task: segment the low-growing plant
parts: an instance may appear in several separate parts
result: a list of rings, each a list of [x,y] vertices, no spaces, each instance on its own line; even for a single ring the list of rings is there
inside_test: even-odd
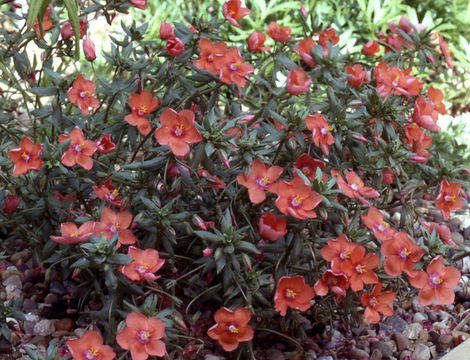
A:
[[[415,287],[421,304],[452,304],[460,273],[452,265],[463,253],[438,224],[427,224],[424,212],[432,208],[440,210],[444,221],[461,208],[469,170],[458,166],[451,149],[433,145],[440,114],[444,114],[443,93],[429,84],[434,75],[453,65],[445,40],[439,34],[402,18],[385,37],[365,43],[361,52],[345,53],[337,45],[341,35],[331,28],[319,28],[314,9],[299,8],[288,23],[279,20],[241,40],[229,36],[237,26],[248,28],[250,11],[237,0],[225,2],[219,16],[207,21],[197,17],[191,24],[161,24],[159,39],[145,39],[147,24],[122,25],[123,36],[111,38],[111,51],[96,54],[92,43],[80,40],[80,26],[92,36],[87,24],[103,14],[108,19],[132,6],[143,8],[146,0],[125,2],[87,3],[41,1],[36,16],[9,10],[10,31],[3,31],[1,46],[0,182],[0,229],[6,247],[19,236],[33,251],[35,261],[48,267],[47,276],[54,272],[78,285],[73,309],[90,322],[81,338],[68,339],[66,344],[72,358],[100,356],[109,360],[128,351],[132,360],[155,356],[197,358],[205,348],[214,348],[216,341],[236,358],[255,357],[255,348],[268,347],[274,338],[300,354],[308,348],[308,339],[336,319],[353,328],[364,319],[372,325],[393,314],[393,302],[408,298]],[[81,50],[89,63],[102,56],[113,71],[83,73],[74,58]],[[65,21],[65,10],[74,16],[69,25]],[[388,211],[392,209],[400,215],[391,220]]]

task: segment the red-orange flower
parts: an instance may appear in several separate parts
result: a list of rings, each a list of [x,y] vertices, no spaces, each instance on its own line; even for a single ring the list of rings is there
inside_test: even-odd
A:
[[[164,357],[166,353],[166,347],[164,342],[160,339],[164,336],[165,328],[163,321],[157,318],[149,318],[138,312],[130,312],[126,318],[126,327],[119,331],[116,337],[116,341],[122,349],[130,350],[132,360],[145,360],[150,356]]]
[[[82,130],[79,128],[74,128],[69,135],[59,135],[59,143],[63,142],[70,138],[71,139],[70,148],[64,152],[61,159],[61,163],[66,166],[71,167],[77,164],[84,168],[84,169],[89,170],[93,167],[93,161],[91,157],[95,152],[97,147],[95,142],[90,140],[85,140]]]
[[[382,283],[377,283],[379,284],[375,285],[371,293],[366,292],[362,294],[361,299],[361,303],[365,308],[364,314],[366,321],[370,324],[374,324],[380,321],[380,312],[385,316],[389,316],[393,315],[393,309],[390,305],[394,300],[396,296],[395,292],[390,291],[380,292],[382,288]]]
[[[229,310],[228,308],[222,307],[215,314],[213,319],[217,322],[206,332],[211,339],[217,340],[225,351],[233,351],[238,347],[239,343],[249,341],[253,338],[254,334],[252,327],[248,324],[251,318],[251,314],[248,309],[240,307],[233,311]]]
[[[230,47],[227,52],[223,58],[224,64],[220,67],[219,74],[220,80],[224,83],[229,84],[234,83],[241,87],[244,87],[246,83],[245,76],[250,74],[254,72],[254,69],[252,65],[242,62],[242,58],[239,51],[236,47]]]
[[[150,122],[144,117],[154,111],[159,105],[159,101],[157,98],[153,98],[151,92],[147,90],[144,90],[140,93],[134,93],[129,95],[129,99],[128,104],[131,109],[132,113],[127,115],[123,118],[131,125],[136,126],[141,134],[146,135],[150,132]]]
[[[345,73],[351,76],[347,78],[348,83],[353,87],[359,87],[364,81],[366,77],[366,73],[363,68],[361,64],[356,64],[352,66],[346,66],[345,69]]]
[[[448,182],[447,179],[443,179],[440,184],[439,189],[439,193],[435,200],[435,204],[436,208],[440,210],[444,220],[448,220],[450,216],[450,211],[457,210],[462,207],[462,203],[459,194],[461,190],[461,184],[454,182]]]
[[[377,85],[377,90],[381,96],[385,96],[389,94],[393,94],[409,96],[417,96],[424,82],[420,82],[419,79],[410,75],[411,69],[407,69],[402,71],[396,67],[387,67],[386,63],[382,61],[375,68],[374,75]]]
[[[345,234],[341,234],[335,239],[328,239],[328,245],[322,247],[321,251],[321,255],[325,260],[330,262],[330,266],[332,270],[336,273],[341,273],[343,264],[346,260],[350,259],[351,254],[354,249],[360,245],[350,242]]]
[[[96,84],[88,79],[84,78],[82,74],[78,74],[72,85],[72,87],[67,91],[67,95],[70,101],[78,106],[81,113],[85,115],[89,115],[89,107],[98,108],[100,104],[99,102],[93,95],[96,89]]]
[[[113,143],[111,138],[111,134],[106,134],[102,136],[101,136],[99,140],[96,141],[97,151],[98,153],[102,154],[106,154],[112,152],[116,147],[117,146]]]
[[[30,137],[25,136],[20,142],[19,147],[12,150],[8,151],[8,155],[14,164],[13,173],[14,176],[18,176],[25,173],[30,170],[40,170],[42,166],[42,159],[40,159],[40,155],[42,150],[42,145],[33,143],[29,138]]]
[[[318,42],[320,46],[321,46],[325,49],[327,49],[327,44],[329,40],[331,42],[331,46],[336,45],[339,41],[340,40],[335,31],[333,28],[329,28],[320,33]]]
[[[93,189],[95,193],[98,197],[99,199],[104,200],[112,205],[117,206],[121,206],[122,202],[122,197],[118,196],[119,194],[116,188],[111,185],[112,179],[113,178],[110,178],[105,181],[101,183],[97,186],[93,184]]]
[[[116,213],[108,207],[104,207],[101,215],[100,222],[96,223],[94,231],[96,236],[100,236],[102,232],[108,241],[113,235],[118,234],[118,238],[117,249],[122,245],[127,245],[135,243],[136,239],[132,232],[128,229],[132,222],[132,214],[127,211],[123,211]]]
[[[257,204],[263,202],[266,198],[265,190],[267,190],[268,186],[273,183],[279,178],[283,171],[283,167],[275,166],[270,167],[259,160],[255,159],[252,162],[249,175],[247,176],[243,173],[237,175],[237,182],[248,189],[249,198],[252,203]]]
[[[2,209],[5,213],[10,214],[16,211],[18,207],[22,200],[22,198],[20,197],[16,197],[13,195],[9,195],[5,197],[3,207]]]
[[[51,17],[51,11],[49,7],[48,7],[45,12],[41,23],[43,32],[42,33],[39,26],[39,22],[36,18],[33,28],[36,34],[37,40],[43,39],[42,38],[46,31],[51,29],[53,25]]]
[[[316,146],[320,146],[324,154],[327,155],[329,154],[328,146],[334,144],[334,139],[330,131],[332,130],[325,118],[320,114],[319,113],[312,115],[306,115],[305,122],[308,130],[312,131],[312,140]]]
[[[335,273],[333,270],[329,269],[324,272],[324,273],[321,279],[320,279],[314,284],[314,288],[315,292],[318,296],[323,296],[327,295],[329,288],[336,294],[340,296],[346,296],[346,291],[349,287],[349,283],[348,279],[346,275],[342,273]]]
[[[405,135],[406,137],[405,141],[413,152],[420,156],[425,157],[431,156],[429,152],[428,154],[425,150],[431,146],[432,142],[432,137],[426,134],[421,127],[414,122],[413,122],[405,126]]]
[[[250,13],[250,9],[241,7],[241,1],[239,0],[230,0],[225,2],[224,1],[222,8],[222,12],[227,21],[228,21],[233,25],[236,27],[241,28],[241,27],[237,22],[237,20],[242,18]]]
[[[430,86],[427,93],[428,98],[434,103],[435,110],[441,114],[445,114],[445,106],[442,102],[443,98],[444,98],[443,94],[440,90],[435,88],[432,86]]]
[[[396,230],[390,226],[387,222],[385,222],[383,218],[383,214],[377,209],[373,207],[370,207],[367,214],[362,214],[361,217],[362,221],[373,233],[376,238],[381,241],[385,241],[389,240],[393,237],[396,232]]]
[[[414,287],[420,289],[419,296],[419,303],[423,306],[432,304],[435,298],[441,304],[449,305],[453,303],[455,295],[452,289],[459,283],[461,276],[460,272],[455,267],[444,267],[444,262],[443,257],[440,255],[432,259],[426,270],[427,274],[420,270],[417,275],[409,278],[410,284]]]
[[[435,108],[435,103],[431,101],[426,101],[425,96],[419,96],[415,102],[414,111],[412,115],[413,121],[422,127],[428,130],[437,132],[440,131],[440,127],[437,124],[438,117],[438,113]]]
[[[258,223],[259,231],[260,235],[265,239],[272,241],[274,241],[285,235],[287,232],[286,225],[286,221],[284,218],[280,217],[277,218],[273,213],[264,213],[260,218]]]
[[[260,51],[267,51],[271,48],[263,46],[266,39],[266,35],[257,31],[255,31],[248,37],[247,42],[248,46],[248,50],[254,53],[256,53]]]
[[[164,264],[165,260],[159,258],[159,254],[157,250],[149,248],[150,249],[141,250],[131,245],[128,249],[128,256],[134,260],[130,263],[119,267],[119,271],[130,280],[136,282],[140,282],[144,280],[149,281],[157,280],[160,276],[156,276],[154,273],[158,271]]]
[[[346,175],[347,184],[343,179],[339,172],[335,170],[331,170],[331,176],[337,176],[337,184],[338,188],[344,192],[344,195],[350,198],[356,198],[362,203],[370,207],[370,203],[363,198],[365,197],[376,199],[380,195],[377,191],[372,188],[364,186],[363,182],[355,172],[351,171]]]
[[[313,288],[305,283],[304,277],[299,275],[292,277],[281,277],[277,286],[274,298],[275,310],[279,312],[281,316],[285,316],[288,307],[296,309],[296,310],[305,311],[310,308],[310,301],[315,295]]]
[[[315,218],[316,214],[313,210],[321,201],[321,196],[317,193],[311,190],[309,186],[305,184],[301,178],[296,176],[294,179],[289,182],[282,181],[276,184],[271,185],[267,190],[276,193],[278,197],[275,202],[275,204],[282,213],[287,215],[289,214],[299,219],[311,218]]]
[[[325,167],[325,163],[323,161],[312,158],[308,154],[304,153],[297,160],[294,169],[294,174],[296,169],[298,169],[306,176],[309,181],[313,181],[315,177],[317,167],[321,169]],[[326,174],[323,174],[322,179],[324,181],[326,181]]]
[[[376,41],[372,40],[369,41],[363,45],[362,49],[362,53],[367,56],[375,56],[376,53],[380,51],[380,49],[379,45]]]
[[[280,42],[286,42],[288,41],[293,37],[289,34],[291,34],[291,28],[287,26],[282,27],[280,28],[278,24],[276,22],[272,22],[267,26],[266,31],[266,33],[274,40]]]
[[[95,330],[89,330],[84,333],[81,338],[75,339],[67,340],[66,344],[69,351],[71,355],[73,360],[82,360],[86,359],[95,360],[110,360],[114,359],[116,355],[111,346],[104,345],[101,337],[99,333]]]
[[[422,247],[415,245],[407,233],[403,232],[398,232],[393,237],[393,239],[384,242],[381,246],[381,252],[385,257],[383,266],[386,273],[391,276],[399,276],[403,270],[410,276],[414,276],[417,270],[413,270],[414,265],[422,258],[426,251]]]
[[[350,281],[351,289],[356,292],[363,289],[364,284],[375,284],[379,282],[377,275],[372,270],[378,266],[380,262],[380,258],[376,255],[371,253],[365,254],[365,248],[361,246],[357,246],[351,253],[350,258],[345,261],[342,265],[343,272],[349,277]]]
[[[298,44],[298,50],[299,54],[306,64],[313,68],[317,65],[313,58],[311,54],[311,50],[315,47],[315,41],[311,38],[305,38],[307,39],[300,40]]]
[[[206,38],[201,38],[199,42],[200,51],[200,55],[198,60],[196,60],[193,64],[196,68],[204,69],[216,75],[219,75],[219,70],[223,63],[223,58],[227,51],[227,44],[221,41],[217,43],[213,44],[211,40]]]
[[[198,130],[194,127],[194,112],[186,109],[177,113],[174,109],[169,108],[164,110],[160,117],[161,127],[155,130],[155,137],[160,145],[168,145],[175,156],[186,156],[190,150],[189,144],[197,143],[202,141],[202,137]]]
[[[299,68],[295,68],[290,70],[287,76],[286,87],[287,92],[291,95],[297,95],[308,92],[311,82],[311,78],[307,77],[306,73],[303,69]]]
[[[76,224],[68,222],[66,223],[61,223],[61,232],[62,236],[49,236],[52,240],[58,243],[65,244],[75,244],[80,243],[87,242],[94,231],[95,222],[89,221],[84,223],[78,228]]]

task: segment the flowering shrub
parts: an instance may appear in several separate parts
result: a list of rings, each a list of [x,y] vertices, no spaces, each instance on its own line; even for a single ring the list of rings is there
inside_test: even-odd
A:
[[[82,285],[77,309],[88,316],[92,330],[66,343],[71,355],[110,358],[127,350],[133,360],[168,354],[196,358],[205,346],[253,354],[253,338],[261,347],[276,335],[280,341],[296,336],[304,340],[313,334],[299,325],[307,318],[320,323],[336,317],[352,326],[362,321],[356,310],[360,306],[366,322],[377,323],[381,316],[393,315],[393,302],[406,282],[418,290],[421,304],[452,304],[460,273],[449,265],[462,255],[436,225],[425,224],[420,203],[431,200],[445,220],[461,208],[462,187],[467,187],[468,174],[444,153],[434,152],[432,142],[439,114],[444,113],[443,94],[428,84],[431,75],[452,64],[443,38],[404,19],[397,25],[391,23],[388,37],[365,43],[361,53],[345,54],[337,45],[341,36],[332,28],[320,29],[303,7],[295,16],[303,31],[294,34],[288,24],[273,22],[241,42],[229,41],[234,27],[249,28],[250,11],[237,0],[225,2],[218,17],[206,22],[197,18],[189,25],[161,23],[160,40],[145,41],[146,24],[121,25],[125,34],[119,39],[112,37],[111,51],[95,54],[91,26],[96,14],[110,19],[115,12],[126,13],[129,6],[145,9],[144,1],[110,2],[75,9],[69,0],[63,2],[71,21],[63,19],[62,3],[48,3],[40,9],[31,5],[26,28],[36,30],[22,33],[16,25],[22,14],[6,13],[13,26],[1,46],[0,158],[2,189],[0,193],[0,232],[6,237],[22,237],[34,250],[35,260],[60,270],[63,279],[73,279]],[[97,72],[85,62],[79,68],[72,58],[82,48],[87,62],[103,56],[112,72]],[[399,207],[400,222],[390,222],[387,210]],[[40,60],[29,53],[33,43],[41,49]],[[80,46],[81,30],[89,35]]]

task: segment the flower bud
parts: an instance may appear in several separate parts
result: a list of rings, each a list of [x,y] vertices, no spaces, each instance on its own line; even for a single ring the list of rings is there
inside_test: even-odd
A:
[[[382,173],[382,184],[384,185],[388,185],[393,183],[394,177],[393,173],[391,171],[385,170]]]
[[[15,212],[21,201],[22,200],[21,197],[16,197],[12,195],[8,195],[4,200],[3,211],[6,213],[10,214],[14,212]]]
[[[211,256],[212,256],[212,249],[209,248],[205,248],[203,251],[203,257],[207,258]]]
[[[171,24],[170,23],[166,23],[163,21],[162,20],[160,28],[159,35],[162,40],[167,40],[174,37],[174,30]]]
[[[85,57],[87,60],[92,62],[93,61],[96,59],[95,48],[93,43],[91,39],[87,38],[83,40],[83,49],[85,56]]]
[[[168,54],[175,56],[181,54],[184,50],[184,45],[180,39],[176,37],[175,37],[168,39],[166,45],[166,50]]]

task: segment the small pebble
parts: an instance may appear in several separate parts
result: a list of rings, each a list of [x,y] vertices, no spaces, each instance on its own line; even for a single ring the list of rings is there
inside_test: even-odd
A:
[[[402,351],[409,348],[409,341],[407,337],[403,334],[399,332],[395,332],[393,335],[398,349],[400,351]]]
[[[417,323],[421,323],[423,321],[428,319],[428,317],[427,315],[420,312],[418,312],[413,315],[413,322]]]
[[[409,339],[414,340],[415,340],[418,338],[419,334],[423,329],[422,325],[418,323],[412,323],[407,326],[403,334]]]
[[[363,360],[361,359],[367,358],[365,359],[369,358],[369,353],[361,349],[355,348],[354,348],[350,351],[350,355],[352,359]]]
[[[54,325],[55,321],[56,320],[44,319],[38,322],[34,327],[33,331],[35,335],[40,336],[46,336],[50,335],[56,330]]]
[[[429,360],[431,355],[430,352],[429,347],[426,345],[422,343],[418,343],[416,346],[414,352],[413,350],[412,359],[415,360]]]
[[[382,354],[379,349],[374,349],[371,355],[370,360],[381,360],[382,358]]]
[[[453,338],[451,334],[447,334],[442,336],[438,339],[436,350],[437,349],[438,352],[443,352],[450,348],[453,342]]]
[[[69,331],[73,328],[74,324],[73,320],[69,318],[64,318],[59,320],[58,319],[55,323],[55,327],[57,331],[62,330]]]

